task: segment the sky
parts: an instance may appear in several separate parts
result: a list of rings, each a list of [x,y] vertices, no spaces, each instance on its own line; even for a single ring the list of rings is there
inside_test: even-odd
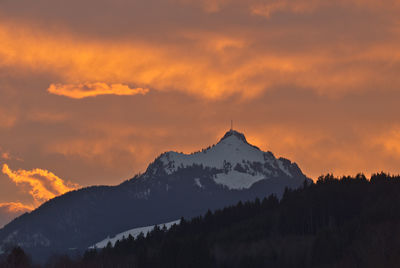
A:
[[[296,162],[306,175],[314,179],[323,174],[348,175],[385,171],[394,174],[400,173],[400,120],[399,112],[400,90],[400,0],[146,0],[63,0],[2,0],[0,8],[0,226],[16,216],[33,209],[52,197],[89,185],[116,185],[140,172],[162,152],[172,150],[189,153],[216,143],[229,128],[231,118],[235,129],[245,134],[250,143]]]

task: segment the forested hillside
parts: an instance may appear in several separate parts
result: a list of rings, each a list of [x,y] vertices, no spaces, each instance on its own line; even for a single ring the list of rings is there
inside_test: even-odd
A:
[[[400,177],[383,174],[373,175],[369,181],[363,176],[335,178],[330,175],[320,177],[317,182],[296,190],[286,190],[281,201],[273,196],[251,202],[242,203],[195,218],[189,221],[185,220],[167,231],[160,227],[154,229],[146,238],[142,235],[135,239],[130,237],[104,249],[87,251],[79,260],[72,260],[67,257],[56,257],[49,261],[48,267],[235,267],[400,267]]]

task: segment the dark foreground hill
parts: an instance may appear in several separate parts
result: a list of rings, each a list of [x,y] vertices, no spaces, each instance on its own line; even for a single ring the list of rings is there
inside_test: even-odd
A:
[[[242,203],[195,218],[173,227],[168,231],[157,227],[147,237],[141,236],[135,239],[131,237],[116,243],[114,248],[110,247],[100,250],[87,251],[84,256],[74,261],[66,257],[54,258],[48,263],[49,267],[228,267],[388,267],[400,267],[400,176],[393,177],[384,174],[372,175],[370,182],[362,174],[354,178],[346,177],[339,179],[328,176],[320,177],[317,183],[295,190],[286,190],[281,201],[273,196],[260,200]]]

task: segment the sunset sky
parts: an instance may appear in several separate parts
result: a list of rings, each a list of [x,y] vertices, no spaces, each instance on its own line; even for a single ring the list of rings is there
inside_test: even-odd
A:
[[[79,187],[102,184],[115,185],[145,170],[147,164],[164,151],[175,150],[189,153],[216,143],[234,120],[235,129],[244,132],[250,143],[296,162],[311,179],[332,171],[335,175],[380,172],[400,173],[400,1],[396,0],[145,0],[67,0],[5,0],[0,3],[0,226],[13,216],[31,210],[50,198]]]

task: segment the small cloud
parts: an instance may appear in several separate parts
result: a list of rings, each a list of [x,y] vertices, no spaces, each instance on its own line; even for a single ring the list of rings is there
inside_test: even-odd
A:
[[[11,158],[10,154],[7,152],[2,152],[1,154],[1,158],[5,160],[10,160]]]
[[[11,158],[10,153],[4,150],[3,149],[0,145],[0,159],[5,160],[10,160]]]
[[[13,219],[19,216],[24,213],[32,211],[32,210],[36,208],[30,205],[23,204],[19,202],[7,202],[3,203],[0,203],[0,228],[3,228],[2,227]]]
[[[131,88],[127,85],[121,84],[113,84],[109,85],[101,82],[95,83],[69,84],[51,84],[48,90],[49,93],[57,95],[64,96],[75,99],[80,99],[90,97],[94,97],[100,95],[116,95],[120,96],[125,95],[144,95],[148,93],[150,89],[138,88]]]
[[[21,186],[24,190],[26,189],[32,197],[36,206],[44,202],[57,196],[76,189],[80,186],[79,185],[67,182],[66,182],[51,172],[41,169],[35,169],[30,171],[22,170],[12,171],[6,163],[3,166],[2,172],[8,176],[17,186]]]
[[[20,158],[13,155],[11,155],[11,153],[5,150],[1,147],[0,148],[0,159],[5,160],[15,160],[23,162],[23,159]]]

